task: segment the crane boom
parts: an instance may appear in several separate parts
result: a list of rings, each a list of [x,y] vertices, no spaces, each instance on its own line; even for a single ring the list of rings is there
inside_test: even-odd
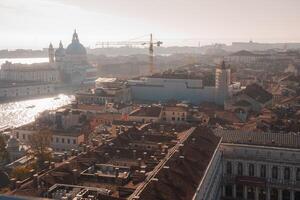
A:
[[[125,41],[107,42],[99,42],[95,45],[105,47],[105,44],[107,47],[112,46],[140,46],[149,45],[149,73],[152,74],[155,72],[154,61],[154,46],[156,46],[158,47],[162,45],[164,43],[160,41],[154,42],[153,41],[153,36],[151,32],[150,36],[150,40],[148,41]]]

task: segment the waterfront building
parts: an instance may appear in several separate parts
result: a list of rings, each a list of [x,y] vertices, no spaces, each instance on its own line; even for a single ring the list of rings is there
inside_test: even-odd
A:
[[[6,81],[0,81],[0,100],[12,99],[17,98],[26,98],[30,97],[31,98],[35,96],[43,96],[50,95],[55,93],[55,85],[50,83],[31,81],[24,81],[20,82]]]
[[[26,81],[34,81],[41,82],[56,83],[60,82],[60,74],[58,69],[50,63],[27,64],[21,64],[19,63],[13,64],[10,62],[5,62],[1,67],[1,80],[8,81],[13,81],[17,82]]]

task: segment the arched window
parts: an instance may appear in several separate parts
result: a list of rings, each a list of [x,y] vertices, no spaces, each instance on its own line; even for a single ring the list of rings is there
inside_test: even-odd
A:
[[[270,195],[270,199],[273,200],[278,200],[278,190],[274,188],[272,189],[271,190]]]
[[[249,167],[248,172],[249,176],[254,176],[254,164],[249,164]]]
[[[282,193],[282,200],[290,200],[290,191],[286,190],[283,190]]]
[[[278,167],[277,166],[273,166],[272,171],[272,178],[274,179],[278,179]]]
[[[229,160],[226,165],[226,173],[230,175],[232,174],[232,164]]]
[[[260,176],[264,178],[265,176],[266,178],[266,165],[261,165],[260,172]]]
[[[243,176],[243,164],[239,162],[238,165],[238,174],[239,176]]]
[[[285,167],[284,170],[284,178],[285,180],[289,180],[290,178],[290,168],[289,167]]]
[[[300,168],[297,168],[296,175],[296,181],[300,181]]]
[[[225,196],[228,197],[232,197],[233,195],[232,185],[226,185],[225,188]]]

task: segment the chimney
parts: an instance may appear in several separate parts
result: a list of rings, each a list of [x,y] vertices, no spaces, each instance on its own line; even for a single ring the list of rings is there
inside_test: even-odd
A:
[[[72,172],[74,179],[74,184],[77,184],[78,182],[78,170],[77,169],[73,169]]]
[[[195,144],[196,140],[197,139],[193,137],[192,139],[192,143]]]
[[[16,181],[16,185],[15,183],[16,189],[17,189],[21,187],[22,183],[21,181]]]
[[[16,187],[16,178],[11,178],[10,181],[10,187],[13,191]]]
[[[147,154],[147,152],[143,152],[143,159],[146,160]]]
[[[51,165],[51,169],[54,169],[55,167],[55,162],[51,162],[50,167]]]
[[[68,155],[66,151],[64,153],[64,160],[67,160],[68,159]]]
[[[44,161],[44,164],[45,168],[50,168],[50,162],[48,161]]]
[[[39,177],[38,174],[34,174],[33,177],[33,185],[36,189],[37,188],[39,184],[39,179],[38,181]]]
[[[185,154],[183,153],[184,145],[185,144],[180,144],[179,147],[179,154],[181,155]]]
[[[138,158],[137,160],[138,162],[138,166],[141,167],[142,163],[142,158]]]
[[[115,178],[117,179],[119,175],[119,168],[117,166],[115,169]]]
[[[116,150],[116,156],[119,160],[120,156],[120,150]]]
[[[73,149],[71,149],[71,156],[75,156],[75,150]]]

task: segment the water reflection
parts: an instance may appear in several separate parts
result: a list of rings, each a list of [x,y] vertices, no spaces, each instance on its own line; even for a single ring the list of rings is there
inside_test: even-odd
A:
[[[48,98],[44,98],[14,102],[10,103],[1,103],[0,106],[0,129],[7,126],[11,127],[15,127],[23,125],[32,122],[38,114],[46,110],[52,110],[65,105],[70,104],[74,97],[61,94],[56,96]]]

